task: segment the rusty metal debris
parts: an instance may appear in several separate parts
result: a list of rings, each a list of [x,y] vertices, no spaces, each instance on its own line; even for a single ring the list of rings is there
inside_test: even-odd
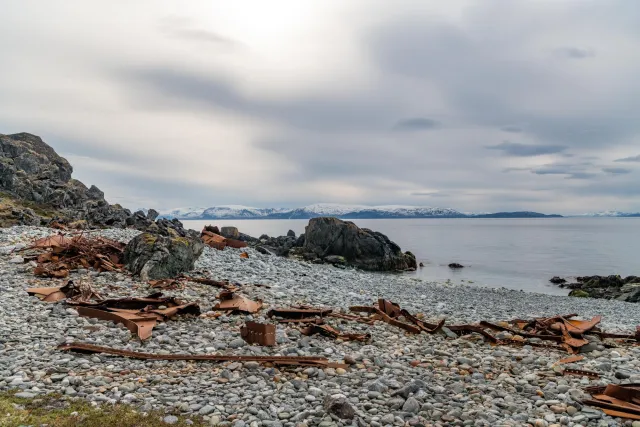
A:
[[[178,280],[174,279],[163,279],[159,280],[151,280],[147,283],[149,284],[151,288],[163,289],[174,288],[179,284]]]
[[[177,315],[200,315],[200,307],[195,303],[183,304],[180,300],[170,297],[163,297],[160,292],[143,298],[131,298],[109,299],[100,301],[74,300],[67,301],[71,305],[76,305],[80,316],[94,318],[123,324],[133,333],[138,335],[141,340],[147,339],[151,336],[153,328],[158,321],[165,321]]]
[[[596,379],[600,378],[600,375],[596,372],[583,370],[573,369],[564,369],[563,371],[563,375],[579,376],[581,377],[585,376],[589,378]]]
[[[89,238],[81,234],[70,238],[62,234],[57,234],[37,240],[30,246],[22,250],[36,250],[45,251],[36,258],[38,263],[33,273],[38,276],[57,278],[67,277],[70,271],[75,269],[92,267],[99,271],[120,271],[123,266],[123,256],[125,244],[98,236]]]
[[[243,248],[249,246],[246,242],[230,238],[226,238],[215,232],[217,231],[217,227],[205,227],[201,233],[201,238],[203,242],[209,246],[219,250],[223,250],[226,246],[233,248]]]
[[[49,302],[54,302],[66,299],[71,299],[75,301],[89,301],[93,299],[102,300],[102,296],[95,291],[88,283],[81,281],[76,285],[73,281],[69,280],[66,285],[58,287],[53,287],[31,288],[26,289],[27,294],[38,296],[42,301]]]
[[[354,312],[364,312],[374,314],[373,319],[380,320],[397,327],[401,328],[410,333],[417,334],[421,333],[421,329],[418,327],[404,323],[392,318],[384,312],[377,307],[369,306],[353,306],[349,309]]]
[[[234,312],[237,311],[248,313],[256,313],[262,308],[263,304],[261,300],[253,301],[234,292],[228,291],[222,291],[218,297],[221,301],[212,308],[213,310],[230,311]]]
[[[380,298],[378,302],[379,309],[390,317],[395,318],[400,317],[401,313],[401,310],[398,304],[388,301],[384,299]]]
[[[339,368],[347,368],[348,364],[329,362],[327,358],[308,356],[263,356],[241,355],[205,355],[173,354],[165,355],[122,350],[82,343],[75,342],[73,343],[60,345],[58,349],[64,351],[73,351],[85,353],[99,353],[144,360],[173,360],[196,361],[225,362],[229,361],[234,362],[248,362],[252,361],[262,363],[268,363],[283,366],[289,365],[294,366],[306,366],[326,368],[326,367]]]
[[[587,391],[592,395],[592,399],[583,400],[582,403],[602,409],[607,414],[611,416],[636,420],[640,420],[640,384],[630,384],[620,385],[610,384],[605,387],[601,387],[587,388]]]
[[[263,324],[255,322],[247,322],[241,329],[241,336],[248,344],[256,344],[266,346],[275,346],[276,344],[275,336],[276,330],[276,326],[272,324]]]
[[[248,259],[249,257],[248,253],[247,252],[243,252],[240,254],[240,258],[243,258]]]

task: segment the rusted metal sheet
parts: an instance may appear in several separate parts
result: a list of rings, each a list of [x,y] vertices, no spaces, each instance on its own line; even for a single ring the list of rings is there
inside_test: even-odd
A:
[[[563,374],[564,375],[581,376],[585,376],[589,378],[596,379],[600,378],[600,375],[596,372],[583,370],[573,369],[564,369]]]
[[[156,325],[157,321],[154,317],[145,317],[134,314],[119,312],[117,313],[108,311],[100,310],[94,308],[79,306],[77,310],[80,316],[115,322],[122,324],[133,333],[138,335],[141,340],[147,339],[151,336],[153,327]]]
[[[448,329],[456,333],[464,334],[473,333],[477,333],[484,336],[486,338],[493,344],[499,344],[500,342],[498,339],[489,333],[482,327],[479,325],[467,324],[462,325],[447,325]]]
[[[171,307],[168,307],[164,309],[148,309],[148,307],[142,310],[143,313],[149,313],[156,314],[160,316],[165,320],[177,315],[190,315],[199,316],[201,313],[200,308],[198,304],[194,302],[189,303]]]
[[[63,287],[44,287],[40,288],[29,288],[25,290],[29,295],[36,296],[43,301],[48,302],[54,302],[62,300],[67,298],[66,294],[60,290]]]
[[[205,229],[201,233],[201,240],[207,245],[214,248],[219,250],[223,250],[227,245],[227,239],[219,235]]]
[[[243,252],[240,254],[240,258],[248,259],[249,257],[249,256],[247,252]]]
[[[197,278],[185,276],[182,279],[209,286],[212,286],[224,289],[230,290],[234,290],[237,288],[230,284],[229,281],[224,280],[222,281],[205,278]]]
[[[336,339],[351,340],[356,341],[367,342],[371,340],[371,334],[365,333],[366,334],[343,333],[328,325],[322,324],[312,324],[302,329],[301,332],[303,334],[309,336],[317,333],[323,335]]]
[[[58,349],[64,351],[73,351],[85,353],[100,353],[143,360],[173,360],[196,361],[225,362],[246,362],[253,361],[261,363],[267,363],[284,366],[288,365],[297,366],[301,366],[347,368],[348,364],[329,362],[327,358],[308,356],[263,356],[241,355],[205,355],[173,354],[165,355],[122,350],[82,343],[75,342],[73,343],[60,345]]]
[[[248,246],[246,242],[239,240],[227,238],[226,241],[226,246],[228,247],[240,249],[238,248],[244,248]]]
[[[267,314],[268,317],[279,317],[291,319],[312,317],[313,316],[324,317],[332,313],[332,309],[323,308],[305,307],[294,307],[290,308],[275,308],[268,311]]]
[[[248,344],[256,344],[266,346],[276,346],[276,326],[272,324],[263,324],[255,322],[247,322],[241,329],[241,336]]]
[[[365,312],[373,314],[376,320],[380,320],[397,327],[401,328],[410,333],[419,334],[421,330],[418,327],[404,323],[390,317],[385,313],[380,310],[379,308],[370,306],[352,306],[349,310],[356,312]]]
[[[218,297],[221,301],[212,308],[213,310],[228,311],[239,311],[249,313],[256,313],[262,308],[263,304],[261,300],[253,301],[245,297],[229,291],[222,291]]]

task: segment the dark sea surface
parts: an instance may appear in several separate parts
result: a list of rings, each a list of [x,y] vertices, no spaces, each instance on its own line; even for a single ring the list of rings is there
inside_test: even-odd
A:
[[[393,219],[353,220],[357,225],[384,233],[404,250],[411,250],[425,267],[411,274],[435,281],[470,282],[479,286],[504,287],[534,292],[565,295],[569,292],[547,282],[554,275],[565,277],[588,275],[640,275],[640,218],[542,218],[538,219]],[[183,221],[187,227],[200,231],[207,224],[236,226],[243,232],[256,237],[265,234],[272,236],[284,235],[290,229],[301,234],[309,220],[207,220],[203,221]],[[452,271],[446,266],[452,262],[463,264],[465,268]]]

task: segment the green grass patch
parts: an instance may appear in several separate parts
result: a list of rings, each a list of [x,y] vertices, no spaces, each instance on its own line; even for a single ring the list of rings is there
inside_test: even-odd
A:
[[[155,427],[166,425],[162,420],[167,414],[158,411],[147,413],[137,412],[133,406],[121,404],[113,405],[104,404],[98,407],[94,407],[84,400],[68,400],[58,395],[49,395],[32,399],[23,399],[15,397],[13,393],[0,393],[0,427],[32,426],[37,427],[43,425],[54,427]],[[178,416],[179,421],[171,426],[182,427],[203,427],[208,425],[203,420],[194,417],[191,424],[186,423],[187,418]]]

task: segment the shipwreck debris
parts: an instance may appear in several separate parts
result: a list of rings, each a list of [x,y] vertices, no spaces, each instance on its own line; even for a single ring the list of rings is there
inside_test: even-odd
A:
[[[244,248],[248,246],[246,242],[239,240],[225,237],[215,232],[217,231],[217,227],[213,227],[207,226],[202,230],[201,235],[201,239],[205,244],[218,250],[222,250],[226,247],[235,248]]]
[[[620,385],[610,384],[605,387],[592,387],[585,389],[592,395],[592,399],[583,400],[582,403],[602,409],[602,411],[611,416],[636,420],[640,420],[640,384],[628,384]]]
[[[241,336],[248,344],[256,344],[264,346],[275,346],[276,344],[275,336],[276,330],[276,326],[272,324],[263,324],[255,322],[247,322],[241,329]]]
[[[84,353],[100,353],[143,360],[181,360],[188,361],[233,362],[249,362],[270,363],[274,365],[287,366],[305,366],[327,368],[347,368],[348,364],[329,362],[327,358],[310,356],[264,356],[242,355],[202,355],[180,354],[157,354],[138,352],[123,350],[83,343],[74,342],[67,344],[63,344],[58,347],[59,350],[66,351],[74,351]]]
[[[305,306],[297,306],[299,307],[283,308],[275,308],[268,311],[267,314],[268,317],[281,317],[287,319],[301,319],[315,317],[320,317],[320,318],[328,316],[334,310],[326,308],[317,308]]]
[[[229,311],[234,312],[238,311],[251,314],[257,312],[262,308],[263,304],[261,300],[253,301],[248,298],[231,291],[222,291],[218,296],[219,302],[211,309],[213,310]]]
[[[596,372],[584,370],[574,369],[564,369],[563,371],[563,375],[567,376],[567,375],[584,377],[583,376],[593,379],[597,379],[600,378],[600,374]]]

